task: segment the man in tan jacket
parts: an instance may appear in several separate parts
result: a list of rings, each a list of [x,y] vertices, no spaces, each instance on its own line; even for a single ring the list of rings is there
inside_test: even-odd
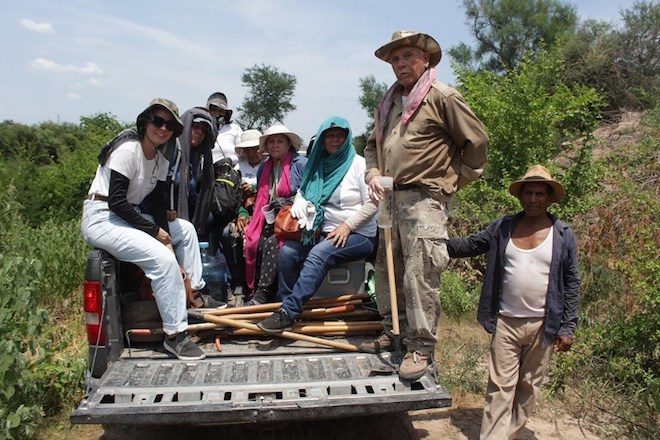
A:
[[[392,240],[401,338],[407,352],[398,370],[401,379],[414,380],[424,375],[431,360],[437,340],[437,327],[441,310],[439,298],[440,277],[449,260],[446,244],[448,237],[446,227],[448,203],[457,190],[480,176],[486,163],[488,138],[484,127],[457,90],[435,79],[435,67],[441,59],[441,49],[437,41],[427,34],[400,30],[393,34],[391,41],[378,49],[374,54],[391,65],[397,80],[382,99],[375,113],[375,128],[364,151],[367,168],[365,179],[369,186],[370,195],[374,201],[382,200],[385,192],[379,177],[390,176],[394,179]],[[376,271],[379,313],[384,317],[385,333],[371,343],[362,344],[361,349],[371,352],[379,352],[393,348],[392,321],[385,260],[385,247],[381,236]]]

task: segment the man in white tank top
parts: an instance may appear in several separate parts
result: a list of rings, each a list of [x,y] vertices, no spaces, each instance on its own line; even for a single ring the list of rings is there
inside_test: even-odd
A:
[[[563,186],[553,178],[548,170],[539,164],[530,168],[523,179],[515,182],[509,188],[509,192],[519,199],[523,211],[515,215],[504,216],[476,234],[465,238],[455,238],[448,240],[449,257],[469,257],[488,253],[488,263],[479,306],[478,319],[487,331],[493,334],[490,347],[489,380],[481,428],[481,439],[521,439],[527,419],[532,411],[539,388],[546,374],[553,346],[558,351],[567,351],[572,346],[574,330],[577,324],[577,308],[579,296],[579,282],[574,234],[568,226],[547,212],[550,205],[561,200],[565,192]]]

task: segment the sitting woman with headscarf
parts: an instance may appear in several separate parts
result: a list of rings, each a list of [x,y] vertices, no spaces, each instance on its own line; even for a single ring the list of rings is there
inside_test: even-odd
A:
[[[364,158],[356,154],[352,141],[350,126],[344,118],[332,117],[324,121],[318,130],[291,214],[299,219],[299,223],[306,226],[300,241],[287,240],[280,250],[278,261],[279,274],[277,300],[282,302],[282,307],[271,316],[256,324],[265,332],[278,333],[290,326],[303,310],[303,304],[311,298],[322,283],[329,268],[338,264],[367,257],[373,250],[375,243],[377,206],[370,199],[364,177],[366,166]]]
[[[269,127],[260,138],[260,148],[265,149],[269,156],[260,167],[257,177],[257,192],[253,215],[245,231],[244,242],[245,270],[245,281],[248,287],[253,293],[248,305],[262,304],[273,300],[277,289],[277,260],[278,249],[281,245],[274,233],[274,213],[290,198],[294,196],[300,184],[302,173],[308,158],[297,154],[301,144],[301,138],[284,126],[279,124]],[[264,210],[270,214],[270,218],[267,222]]]
[[[83,206],[81,229],[84,240],[92,246],[105,250],[121,261],[133,263],[139,267],[151,281],[151,285],[166,336],[163,343],[165,350],[184,360],[196,360],[205,358],[204,352],[187,336],[186,288],[180,272],[178,259],[187,272],[194,267],[199,267],[201,287],[204,283],[201,277],[201,263],[196,233],[191,223],[181,219],[168,222],[166,213],[167,193],[165,181],[170,164],[161,151],[166,144],[181,134],[183,127],[176,105],[167,99],[158,98],[151,101],[148,107],[138,115],[135,129],[128,129],[118,135],[105,146],[99,156],[99,165]],[[148,195],[152,198],[153,216],[143,214],[138,207]],[[168,248],[171,244],[174,253]]]

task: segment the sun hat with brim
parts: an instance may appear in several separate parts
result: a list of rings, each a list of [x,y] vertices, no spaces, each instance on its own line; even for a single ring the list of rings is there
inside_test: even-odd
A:
[[[171,113],[177,123],[177,128],[174,132],[176,138],[182,133],[183,129],[183,125],[182,121],[180,117],[178,108],[175,103],[167,99],[163,98],[156,98],[151,101],[148,106],[144,111],[139,114],[137,118],[138,124],[140,120],[145,118],[147,114],[151,112],[155,107],[161,107],[165,109]]]
[[[522,179],[516,181],[509,186],[509,193],[520,199],[523,184],[528,183],[545,183],[551,186],[553,190],[551,197],[551,203],[555,203],[561,201],[565,194],[565,189],[558,181],[553,178],[549,170],[545,167],[541,165],[535,165],[530,167]]]
[[[228,110],[228,101],[226,97],[227,96],[220,92],[213,92],[207,100],[207,108],[210,108],[211,105],[215,106],[223,110]]]
[[[260,138],[262,134],[259,130],[253,129],[244,131],[241,135],[239,143],[235,145],[235,151],[240,152],[245,148],[251,148],[260,146]]]
[[[302,139],[296,134],[292,132],[285,126],[280,124],[276,124],[268,128],[260,138],[259,141],[259,146],[264,150],[267,138],[272,135],[281,134],[287,136],[295,150],[298,151],[302,143]]]
[[[427,34],[413,31],[397,31],[393,33],[390,42],[382,46],[375,51],[375,56],[386,62],[390,62],[390,53],[397,48],[404,46],[412,46],[417,47],[428,53],[430,57],[429,62],[430,66],[435,66],[440,62],[442,55],[441,48],[439,44],[434,38]]]

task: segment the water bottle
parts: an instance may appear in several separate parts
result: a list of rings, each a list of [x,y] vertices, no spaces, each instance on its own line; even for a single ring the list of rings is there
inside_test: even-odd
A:
[[[226,283],[226,261],[221,262],[209,252],[209,242],[199,242],[203,270],[202,271],[202,277],[206,283],[206,287],[209,295],[215,299],[221,301],[225,301]]]
[[[393,206],[393,178],[389,176],[378,176],[379,182],[384,189],[383,199],[379,204],[377,222],[379,228],[392,228]]]

